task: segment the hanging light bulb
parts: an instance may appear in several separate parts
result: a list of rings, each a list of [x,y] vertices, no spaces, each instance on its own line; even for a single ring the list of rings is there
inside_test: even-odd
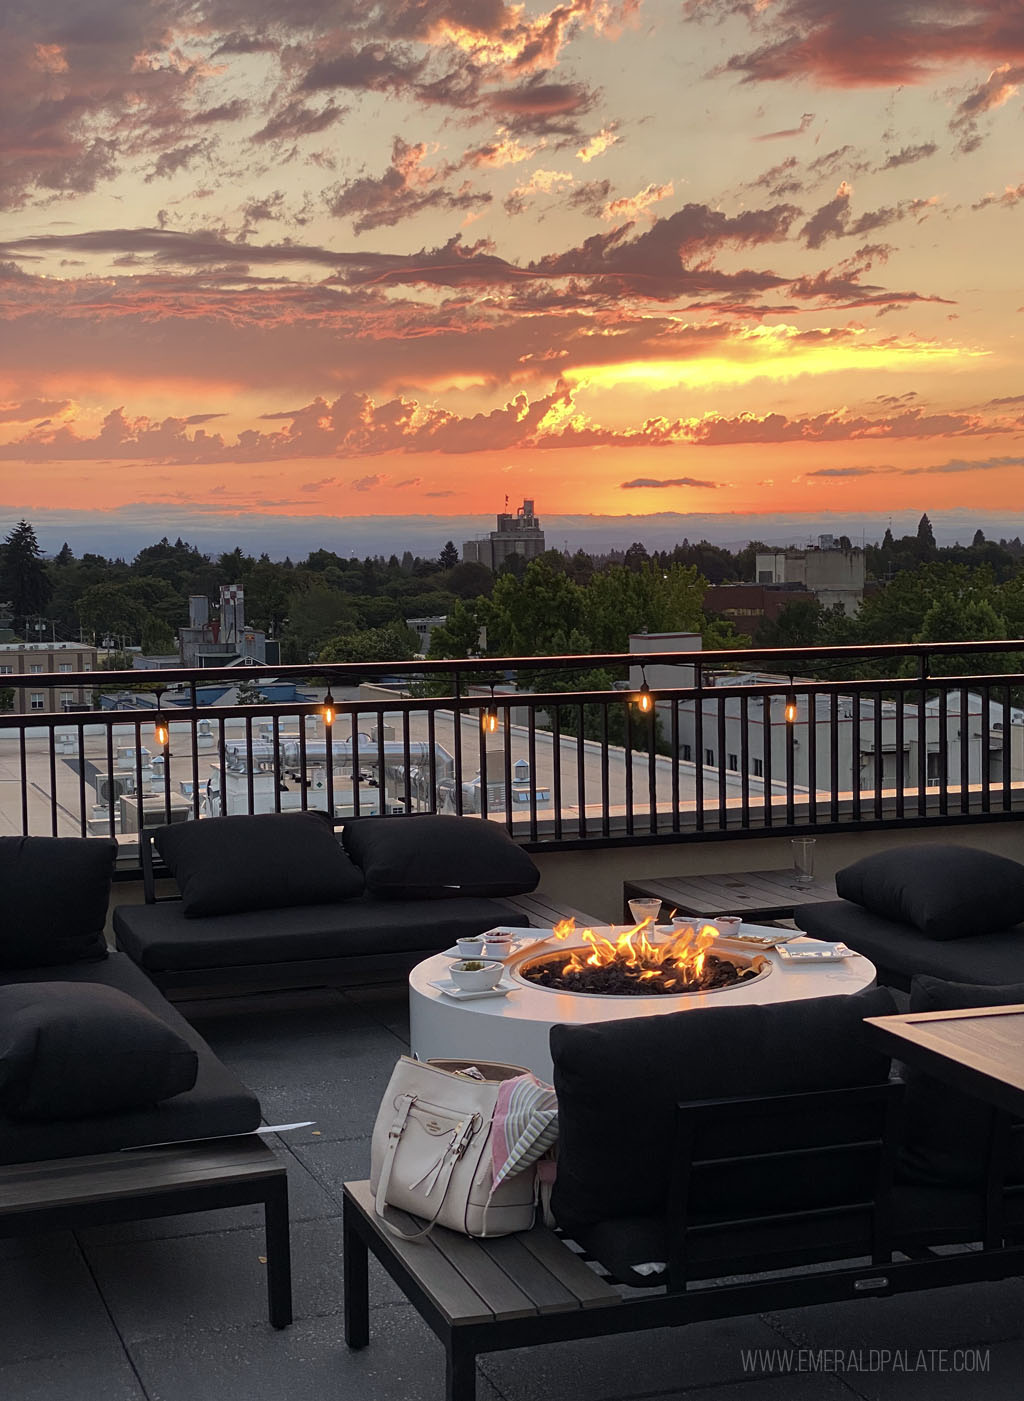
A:
[[[320,709],[321,716],[326,727],[330,728],[333,724],[336,718],[336,708],[334,699],[329,684]]]
[[[798,709],[796,697],[791,690],[786,696],[784,711],[784,717],[787,724],[794,724],[798,717]]]
[[[162,690],[157,691],[157,707],[154,722],[154,741],[159,748],[166,748],[169,743],[169,725],[161,709]]]
[[[647,682],[645,666],[641,665],[642,683],[638,691],[632,698],[642,714],[648,714],[653,711],[655,702],[654,697]]]
[[[494,697],[494,686],[492,684],[490,704],[481,711],[481,729],[484,734],[492,734],[497,733],[500,727],[500,722],[497,708]]]

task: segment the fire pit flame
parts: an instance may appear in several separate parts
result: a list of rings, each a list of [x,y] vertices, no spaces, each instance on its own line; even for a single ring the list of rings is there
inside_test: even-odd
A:
[[[575,935],[575,944],[563,959],[549,954],[530,960],[518,970],[530,980],[567,991],[628,993],[683,993],[727,985],[757,974],[758,968],[710,952],[719,930],[712,924],[684,925],[663,942],[655,942],[647,935],[653,922],[648,918],[612,939],[598,935],[590,928],[577,931],[573,920],[562,921],[553,931],[553,941],[563,942]]]

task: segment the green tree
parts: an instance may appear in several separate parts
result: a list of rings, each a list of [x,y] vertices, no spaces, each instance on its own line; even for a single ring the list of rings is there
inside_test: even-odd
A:
[[[171,627],[161,619],[150,616],[143,625],[141,631],[141,645],[144,653],[154,656],[166,656],[178,652],[177,638]]]
[[[253,678],[246,678],[237,685],[236,690],[235,703],[239,705],[258,705],[267,703],[267,698]]]
[[[83,593],[78,604],[78,616],[83,628],[91,632],[99,642],[105,636],[137,642],[149,616],[146,609],[139,601],[129,583],[98,583]]]
[[[917,530],[916,543],[919,557],[926,559],[934,556],[937,548],[933,528],[928,516],[925,512],[920,519]]]
[[[418,645],[418,636],[403,624],[393,623],[386,626],[354,631],[331,638],[321,649],[317,660],[328,663],[406,661],[412,660]]]
[[[459,564],[459,553],[453,541],[449,540],[445,544],[442,549],[439,556],[439,563],[442,569],[447,570],[452,569]]]
[[[446,615],[446,622],[431,631],[428,657],[432,659],[458,659],[480,655],[480,637],[481,623],[473,605],[458,598],[453,604]]]
[[[0,599],[9,605],[14,630],[23,636],[27,619],[44,611],[52,595],[52,584],[33,528],[29,522],[22,520],[10,531],[0,548]]]

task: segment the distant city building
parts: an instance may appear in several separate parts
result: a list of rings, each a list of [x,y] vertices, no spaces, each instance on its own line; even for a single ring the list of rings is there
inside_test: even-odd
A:
[[[709,586],[705,592],[702,606],[705,612],[732,620],[738,632],[749,634],[755,641],[763,623],[775,621],[783,610],[791,604],[812,597],[803,585],[795,583],[765,584],[744,583],[725,583]]]
[[[432,616],[411,618],[405,620],[407,627],[417,634],[418,642],[417,651],[424,655],[428,652],[432,633],[434,629],[445,625],[447,621],[447,615]]]
[[[189,597],[189,626],[179,629],[179,650],[182,667],[217,667],[248,663],[278,663],[280,646],[275,642],[268,642],[265,632],[245,626],[244,591],[240,585],[225,585],[220,588],[219,617],[211,620],[209,600],[202,594]]]
[[[13,712],[18,713],[41,712],[55,712],[90,709],[92,702],[92,686],[74,685],[74,673],[93,671],[97,668],[98,654],[95,646],[70,642],[31,642],[3,641],[0,645],[0,688],[14,687]],[[54,684],[32,684],[32,676],[68,676]],[[14,677],[22,677],[22,684],[14,685]]]
[[[839,603],[847,614],[855,613],[863,598],[865,577],[865,560],[863,549],[837,546],[832,535],[821,535],[816,547],[757,553],[755,561],[756,583],[765,585],[782,584],[801,585],[814,595],[823,607],[830,608]]]
[[[517,554],[530,560],[545,551],[545,538],[538,519],[534,513],[534,501],[526,499],[514,515],[507,512],[496,517],[497,528],[484,538],[464,542],[462,546],[462,560],[479,563],[496,572],[511,555]]]

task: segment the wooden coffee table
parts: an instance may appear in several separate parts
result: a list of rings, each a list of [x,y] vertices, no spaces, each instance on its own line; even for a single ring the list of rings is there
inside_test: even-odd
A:
[[[865,1025],[871,1028],[875,1039],[889,1054],[1015,1116],[1024,1113],[1024,1004],[995,1007],[897,1015],[866,1019]]]
[[[624,919],[631,920],[628,901],[633,898],[653,897],[662,899],[665,914],[674,907],[682,915],[713,917],[718,914],[735,914],[754,922],[790,918],[797,907],[804,904],[838,900],[834,882],[817,882],[798,887],[792,869],[786,869],[752,872],[728,872],[696,876],[662,876],[642,877],[624,882],[623,893]]]

